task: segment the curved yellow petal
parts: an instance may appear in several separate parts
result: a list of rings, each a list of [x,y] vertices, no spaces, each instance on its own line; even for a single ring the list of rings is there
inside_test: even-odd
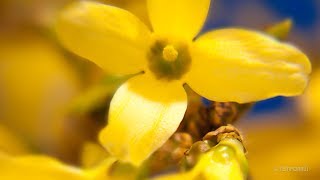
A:
[[[94,2],[84,2],[86,1],[73,4],[64,10],[59,17],[56,24],[56,30],[59,38],[65,47],[77,54],[92,61],[108,72],[120,74],[129,74],[136,73],[143,70],[142,68],[146,63],[146,54],[150,39],[150,32],[146,26],[137,18],[129,12],[113,6],[109,6]]]
[[[191,40],[198,34],[202,27],[206,19],[207,14],[209,10],[210,4],[210,0],[147,0],[147,4],[151,23],[155,32],[159,34],[170,35],[178,36],[186,39]]]
[[[11,157],[6,155],[0,152],[0,175],[1,179],[11,180],[22,179],[40,179],[51,180],[62,179],[74,180],[87,179],[81,170],[74,167],[65,165],[52,158],[45,156],[35,156],[29,155],[31,156]]]
[[[223,102],[224,101],[233,101],[241,103],[256,101],[280,95],[287,96],[292,96],[301,94],[308,83],[308,76],[311,71],[311,65],[306,55],[294,47],[288,44],[278,42],[270,37],[256,32],[240,29],[223,29],[210,32],[199,38],[194,44],[192,48],[192,66],[190,71],[186,77],[186,81],[191,87],[194,90],[201,95],[211,100]]]
[[[101,131],[99,139],[102,144],[106,147],[109,152],[121,160],[126,162],[130,162],[137,166],[166,141],[177,129],[183,117],[187,107],[187,97],[184,88],[180,82],[164,82],[156,80],[149,74],[145,74],[132,78],[118,89],[111,102],[107,127]]]
[[[33,179],[54,180],[58,179],[65,180],[100,180],[113,179],[109,176],[108,172],[111,167],[116,160],[116,159],[111,157],[104,159],[101,163],[94,167],[90,169],[83,169],[79,168],[69,165],[63,163],[54,158],[48,156],[42,155],[29,155],[14,157],[9,156],[1,152],[0,153],[0,175],[1,179],[11,180],[22,179]]]

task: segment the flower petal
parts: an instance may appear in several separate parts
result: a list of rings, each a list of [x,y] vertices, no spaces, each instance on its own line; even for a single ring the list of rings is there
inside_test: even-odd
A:
[[[150,32],[146,26],[137,18],[129,12],[116,7],[93,2],[79,2],[73,4],[61,13],[61,15],[58,19],[56,26],[57,33],[61,41],[65,47],[79,55],[92,61],[107,71],[107,72],[123,74],[129,74],[136,73],[143,70],[142,68],[146,63],[146,54],[150,39]]]
[[[85,179],[83,172],[79,169],[63,164],[52,158],[45,156],[36,156],[28,155],[30,156],[12,157],[8,156],[0,152],[0,169],[1,179],[44,179],[48,180],[61,179]]]
[[[210,32],[204,35],[194,43],[192,50],[193,63],[190,71],[186,77],[186,81],[191,87],[194,90],[201,95],[211,100],[223,102],[224,101],[235,101],[241,103],[256,101],[280,95],[287,96],[300,95],[306,86],[311,69],[310,63],[307,57],[296,48],[288,44],[278,42],[272,38],[256,32],[239,29],[223,29]]]
[[[152,26],[155,32],[160,34],[180,36],[189,40],[191,40],[198,34],[202,27],[205,21],[210,5],[210,0],[148,0],[147,2],[149,14]]]
[[[0,127],[0,150],[3,152],[10,153],[10,155],[20,155],[25,154],[31,151],[31,149],[26,142],[25,143],[22,139],[18,138],[17,134],[11,131],[5,126],[1,124]]]
[[[109,157],[103,160],[101,163],[94,167],[89,169],[82,169],[69,165],[63,163],[54,158],[48,156],[40,155],[29,155],[13,157],[1,152],[0,153],[0,173],[1,179],[11,180],[22,179],[40,179],[48,180],[65,179],[72,180],[105,179],[112,179],[107,173],[116,159],[112,157]]]
[[[169,82],[156,80],[149,74],[144,74],[133,78],[119,88],[113,98],[111,102],[109,113],[108,125],[100,134],[100,141],[107,149],[111,154],[123,161],[130,162],[137,166],[159,147],[175,132],[184,116],[187,106],[187,97],[184,88],[180,82]]]

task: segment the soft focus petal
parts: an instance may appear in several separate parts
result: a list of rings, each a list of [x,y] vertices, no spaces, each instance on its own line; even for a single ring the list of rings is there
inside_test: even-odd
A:
[[[27,144],[17,137],[17,135],[9,130],[6,126],[0,125],[0,151],[5,152],[11,155],[21,155],[30,152],[30,148]]]
[[[65,165],[61,163],[54,159],[44,156],[33,156],[11,157],[4,154],[0,153],[0,173],[1,179],[11,180],[20,179],[40,179],[51,180],[62,179],[74,180],[85,179],[83,175],[81,170],[70,166]]]
[[[92,142],[86,142],[85,144],[84,142],[83,148],[81,154],[81,164],[83,168],[88,168],[93,167],[100,163],[105,159],[111,156],[110,155],[100,144],[99,144]]]
[[[312,124],[312,127],[318,127],[316,128],[320,129],[320,81],[320,71],[318,68],[316,71],[312,73],[311,79],[307,89],[304,95],[298,104],[300,108],[301,110],[302,108],[304,115],[308,118],[305,118],[306,121],[310,121],[310,124]],[[320,60],[320,59],[316,59],[319,60]]]
[[[110,107],[108,125],[100,134],[100,141],[107,149],[111,154],[123,161],[127,161],[133,163],[134,165],[138,165],[165,142],[176,130],[180,123],[183,117],[187,107],[187,97],[184,89],[180,82],[163,82],[156,80],[148,74],[144,74],[133,78],[119,88],[113,98]]]
[[[155,32],[160,34],[180,36],[189,40],[192,40],[198,33],[201,29],[205,21],[210,5],[210,0],[148,0],[147,2],[149,14],[152,26]]]
[[[186,78],[187,83],[191,86],[191,88],[201,95],[211,100],[223,102],[224,101],[235,101],[241,103],[256,101],[280,95],[287,96],[299,95],[305,88],[308,80],[308,76],[311,71],[311,66],[307,57],[300,51],[291,45],[278,42],[272,38],[259,33],[240,29],[224,29],[213,31],[206,34],[196,41],[192,49],[192,53],[193,63],[190,71]]]
[[[75,154],[78,150],[84,137],[88,134],[83,127],[85,123],[79,124],[78,119],[69,116],[67,108],[71,100],[77,96],[82,86],[80,82],[81,78],[77,72],[76,66],[72,65],[52,42],[38,34],[30,32],[13,32],[0,35],[0,122],[17,135],[26,143],[32,145],[33,150],[37,150],[46,153],[56,155],[65,160],[73,161],[77,158]],[[81,134],[81,136],[72,136],[69,134]],[[12,155],[12,151],[8,153]]]
[[[127,74],[136,73],[143,70],[143,66],[146,62],[146,55],[150,34],[148,28],[137,18],[129,12],[116,7],[93,2],[79,2],[73,4],[61,13],[56,25],[56,30],[61,41],[65,47],[79,55],[92,61],[107,71],[112,73]]]
[[[55,159],[48,156],[38,155],[29,155],[16,157],[12,157],[0,152],[0,175],[1,179],[11,180],[22,179],[33,179],[54,180],[58,179],[65,180],[87,180],[91,179],[98,180],[103,180],[112,179],[108,174],[110,168],[117,159],[110,157],[105,159],[98,165],[93,168],[84,170],[70,165],[65,164]]]

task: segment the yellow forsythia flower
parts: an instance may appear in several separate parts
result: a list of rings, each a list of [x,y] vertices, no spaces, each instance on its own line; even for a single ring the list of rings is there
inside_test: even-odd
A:
[[[12,157],[0,152],[0,174],[1,179],[9,180],[28,179],[41,180],[39,179],[50,180],[54,180],[58,179],[65,180],[102,180],[113,179],[107,175],[108,171],[111,166],[115,161],[115,158],[109,158],[104,161],[98,166],[94,168],[88,170],[75,167],[65,164],[53,158],[48,156],[36,155],[31,155],[16,157]]]
[[[73,156],[78,145],[81,140],[81,136],[75,137],[70,135],[71,130],[75,131],[78,129],[68,127],[73,120],[67,116],[67,106],[78,93],[80,89],[80,80],[77,78],[75,69],[69,64],[63,54],[46,38],[30,31],[22,32],[4,33],[0,35],[0,123],[6,126],[17,135],[21,137],[36,150],[56,155],[62,158],[66,159]]]
[[[75,168],[68,167],[55,160],[45,156],[29,156],[15,157],[11,157],[0,152],[0,159],[1,161],[0,166],[1,178],[4,179],[10,180],[23,179],[27,178],[28,179],[47,179],[45,180],[54,179],[81,179],[81,171]]]
[[[194,40],[204,23],[210,6],[210,0],[147,0],[147,6],[153,30],[148,29],[140,20],[128,11],[115,7],[93,2],[81,2],[73,4],[63,11],[57,21],[56,28],[58,36],[65,47],[83,57],[92,61],[108,72],[118,74],[130,74],[139,73],[121,86],[114,95],[110,107],[108,126],[100,134],[100,141],[109,152],[121,160],[138,165],[165,142],[176,130],[183,117],[187,107],[187,98],[186,93],[182,85],[186,83],[199,94],[213,101],[233,101],[241,103],[261,100],[279,95],[290,96],[299,95],[305,88],[311,68],[308,58],[300,51],[291,45],[279,42],[271,37],[258,32],[234,28],[223,29],[211,31]]]

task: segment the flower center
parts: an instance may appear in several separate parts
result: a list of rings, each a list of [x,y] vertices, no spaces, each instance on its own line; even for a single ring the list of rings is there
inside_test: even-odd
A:
[[[175,80],[180,79],[189,69],[191,62],[191,57],[189,53],[188,45],[186,43],[178,42],[171,42],[167,39],[155,39],[154,43],[152,44],[147,56],[149,68],[154,74],[158,79]]]
[[[163,49],[162,53],[163,57],[163,59],[171,62],[176,60],[178,56],[179,53],[176,50],[172,45],[168,45]]]

